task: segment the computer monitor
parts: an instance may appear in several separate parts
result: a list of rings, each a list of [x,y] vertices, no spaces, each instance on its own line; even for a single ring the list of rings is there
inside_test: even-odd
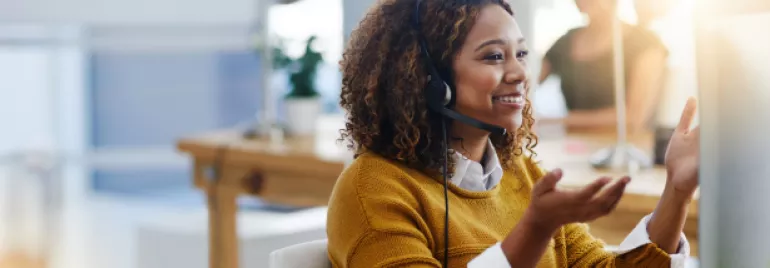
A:
[[[770,0],[698,0],[699,4],[696,35],[696,46],[698,81],[700,93],[701,157],[700,169],[701,189],[699,201],[699,266],[705,268],[730,267],[770,267],[770,27]]]

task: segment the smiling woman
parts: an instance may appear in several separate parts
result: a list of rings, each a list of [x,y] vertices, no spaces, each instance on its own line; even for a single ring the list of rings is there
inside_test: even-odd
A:
[[[581,189],[562,189],[555,186],[563,176],[559,169],[547,173],[528,156],[534,151],[538,138],[529,130],[533,123],[531,104],[528,99],[527,48],[512,8],[503,0],[384,0],[372,7],[352,35],[341,62],[343,72],[341,104],[349,115],[342,138],[348,139],[357,157],[338,178],[329,203],[327,231],[329,257],[334,267],[507,267],[514,263],[518,267],[677,267],[673,261],[688,255],[688,244],[681,234],[687,201],[691,198],[694,168],[691,161],[698,157],[692,141],[698,138],[698,131],[686,132],[695,111],[694,101],[689,104],[672,143],[668,166],[673,175],[654,217],[645,217],[616,252],[606,251],[602,243],[589,234],[583,223],[609,214],[618,203],[630,178],[615,180],[600,178]],[[456,114],[502,128],[507,131],[497,131]]]
[[[389,23],[389,28],[371,24],[375,19],[364,20],[353,34],[342,61],[343,83],[341,106],[350,112],[350,120],[344,137],[350,138],[357,150],[370,149],[424,171],[437,172],[443,161],[440,126],[441,115],[427,110],[424,90],[427,76],[414,34],[411,12],[413,8],[404,6],[405,10],[399,12],[368,15],[402,20],[402,23]],[[427,26],[423,30],[430,54],[439,74],[450,79],[444,79],[457,95],[450,104],[454,111],[506,129],[512,134],[492,137],[496,148],[502,152],[502,162],[504,166],[512,165],[514,151],[521,151],[522,145],[514,139],[535,139],[527,129],[527,123],[520,131],[518,126],[524,121],[531,122],[531,111],[526,107],[519,109],[508,109],[498,101],[492,102],[495,95],[524,94],[526,81],[525,69],[527,49],[519,42],[523,38],[508,6],[483,11],[488,16],[481,16],[482,10],[478,6],[466,5],[452,1],[439,5],[427,0],[427,9],[437,12],[442,9],[454,9],[465,14],[456,14],[446,11],[445,17],[427,16],[421,23]],[[461,139],[464,135],[486,135],[467,125],[457,122],[450,122],[450,136]],[[477,143],[487,144],[483,139],[473,138],[454,145],[474,158],[480,158],[482,153],[463,150],[477,147]],[[409,0],[381,3],[382,12],[388,12],[396,6],[409,5]],[[469,31],[477,18],[482,26],[475,27],[476,31]],[[488,0],[474,5],[485,5],[496,1]],[[396,36],[390,31],[399,31],[407,34]],[[390,68],[383,68],[382,64],[387,64]],[[380,42],[370,42],[371,38]]]

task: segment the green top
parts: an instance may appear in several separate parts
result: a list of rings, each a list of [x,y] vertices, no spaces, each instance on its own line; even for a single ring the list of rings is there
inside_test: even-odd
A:
[[[559,39],[555,43],[547,52],[545,56],[551,65],[551,73],[560,76],[562,90],[568,110],[589,110],[615,107],[614,81],[613,54],[612,50],[608,50],[599,56],[588,60],[574,60],[571,55],[573,38],[583,28],[577,28],[569,31]],[[665,47],[658,37],[650,31],[633,25],[623,24],[624,64],[626,84],[630,82],[629,76],[640,55],[648,49],[658,48],[666,51]]]

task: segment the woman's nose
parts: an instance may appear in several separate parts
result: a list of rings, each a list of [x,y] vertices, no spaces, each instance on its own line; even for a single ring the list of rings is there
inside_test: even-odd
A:
[[[509,65],[505,72],[503,79],[505,83],[514,84],[519,84],[525,81],[527,77],[526,69],[522,63],[517,60]]]

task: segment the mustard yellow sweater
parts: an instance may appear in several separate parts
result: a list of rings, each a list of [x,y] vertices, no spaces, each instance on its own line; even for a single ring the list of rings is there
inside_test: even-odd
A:
[[[372,153],[365,153],[357,158],[340,176],[335,187],[329,204],[327,228],[329,257],[334,267],[440,267],[444,254],[444,206],[443,183],[422,173],[386,159]],[[516,161],[516,168],[505,171],[501,182],[493,189],[483,192],[471,192],[450,184],[449,194],[450,214],[450,230],[449,267],[465,267],[469,261],[497,242],[502,241],[519,221],[530,200],[530,191],[534,182],[545,173],[530,160],[522,157]],[[585,224],[569,224],[559,229],[537,267],[670,267],[669,255],[651,243],[626,254],[618,255],[605,251],[603,243],[590,235]]]

